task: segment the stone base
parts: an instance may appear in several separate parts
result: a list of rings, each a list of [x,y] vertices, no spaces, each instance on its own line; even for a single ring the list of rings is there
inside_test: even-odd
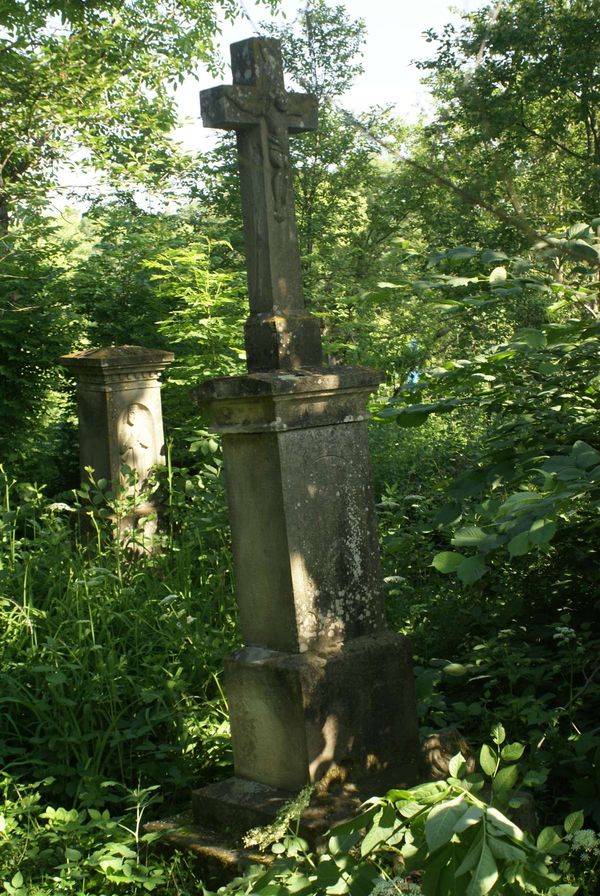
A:
[[[328,776],[337,775],[354,784],[384,774],[396,785],[417,781],[420,752],[415,704],[414,682],[407,639],[400,635],[384,631],[373,635],[356,638],[339,647],[301,653],[286,653],[254,647],[244,647],[225,661],[225,684],[229,702],[235,772],[240,777],[292,792]]]
[[[192,792],[192,814],[194,822],[204,829],[225,832],[232,837],[239,837],[252,828],[269,826],[273,824],[282,808],[297,797],[297,792],[286,791],[237,777],[233,777]],[[385,773],[363,782],[361,786],[336,778],[316,784],[309,805],[299,814],[298,827],[300,835],[317,851],[326,845],[327,836],[330,829],[356,816],[363,802],[375,795],[383,795],[393,787],[403,787],[416,784]],[[294,830],[297,822],[292,818],[290,825]]]
[[[261,853],[257,848],[245,848],[238,838],[225,836],[222,831],[218,833],[208,827],[196,824],[188,811],[175,816],[146,823],[143,830],[147,833],[159,833],[160,838],[155,845],[165,851],[177,850],[185,853],[192,858],[203,883],[211,890],[230,883],[232,879],[244,873],[250,866],[258,864],[268,866],[274,857],[270,852]]]

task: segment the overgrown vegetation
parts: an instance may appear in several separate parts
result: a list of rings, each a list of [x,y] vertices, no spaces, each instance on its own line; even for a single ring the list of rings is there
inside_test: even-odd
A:
[[[380,109],[351,117],[339,104],[359,69],[364,27],[324,0],[311,0],[293,22],[265,29],[283,39],[289,82],[320,95],[323,126],[294,143],[300,235],[309,304],[322,317],[329,361],[381,367],[389,377],[374,407],[371,440],[390,626],[412,635],[422,735],[456,726],[473,746],[480,768],[471,773],[460,754],[451,759],[449,780],[373,800],[358,819],[332,833],[326,854],[316,857],[298,836],[292,809],[279,827],[258,837],[276,860],[228,886],[226,894],[380,894],[598,893],[600,870],[600,687],[597,546],[600,470],[599,252],[597,8],[587,0],[511,0],[480,9],[431,39],[432,57],[422,64],[436,103],[431,119],[411,128]],[[169,139],[176,108],[167,86],[211,53],[218,8],[233,13],[234,2],[0,4],[0,58],[6,62],[0,159],[0,367],[3,376],[0,485],[0,784],[0,883],[10,895],[199,893],[203,886],[189,858],[161,856],[143,821],[186,804],[191,788],[230,770],[227,713],[219,679],[224,657],[238,643],[219,447],[188,395],[198,380],[243,370],[244,261],[231,140],[203,157],[185,156]],[[57,362],[61,353],[112,342],[172,348],[177,356],[162,393],[170,460],[153,485],[166,513],[160,552],[135,557],[111,534],[110,513],[122,514],[124,497],[78,484],[74,395]],[[106,190],[83,214],[48,214],[59,164],[81,170],[81,154]],[[135,191],[140,185],[169,211],[143,211]],[[535,796],[535,817],[520,821],[530,788]]]

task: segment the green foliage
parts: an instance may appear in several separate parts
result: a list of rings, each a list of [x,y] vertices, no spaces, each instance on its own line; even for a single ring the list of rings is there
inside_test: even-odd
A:
[[[140,183],[157,184],[183,162],[169,133],[178,122],[173,89],[199,61],[211,61],[214,37],[218,31],[218,11],[232,18],[239,9],[236,0],[189,0],[158,3],[147,0],[119,4],[111,0],[99,0],[93,3],[3,3],[0,15],[3,30],[0,42],[4,76],[0,90],[4,121],[0,149],[0,230],[7,228],[10,214],[19,216],[24,208],[30,210],[44,202],[59,165],[82,168],[104,170],[122,191]]]
[[[219,894],[320,894],[328,896],[367,894],[373,892],[409,892],[407,877],[420,883],[418,891],[426,896],[483,896],[487,894],[547,894],[573,896],[579,888],[566,883],[553,867],[557,858],[569,854],[568,838],[583,827],[583,812],[570,813],[562,828],[545,827],[535,840],[506,815],[523,802],[514,789],[519,779],[519,761],[525,748],[520,743],[507,743],[504,727],[498,723],[492,730],[493,747],[484,743],[479,756],[482,773],[466,774],[464,757],[459,753],[451,759],[449,780],[423,784],[406,790],[391,790],[385,797],[368,800],[359,816],[331,830],[325,853],[312,855],[303,839],[289,835],[271,849],[276,857],[266,872],[256,867],[246,876],[221,889]],[[389,890],[381,885],[388,881]]]
[[[149,806],[156,798],[155,787],[131,790],[125,794],[126,814],[113,815],[107,810],[55,807],[44,803],[50,778],[26,786],[4,773],[1,780],[3,803],[0,818],[0,878],[5,892],[12,896],[49,896],[56,893],[106,892],[106,886],[115,885],[123,896],[151,892],[182,894],[188,882],[192,893],[193,879],[188,864],[179,857],[168,863],[152,853],[152,845],[160,835],[153,833],[144,833],[142,825],[144,815]],[[106,782],[107,789],[118,789],[110,782]]]
[[[167,249],[145,263],[157,298],[168,313],[157,324],[158,333],[175,352],[176,359],[170,370],[167,387],[164,391],[165,412],[183,428],[197,417],[197,412],[190,410],[189,392],[191,388],[209,377],[240,374],[244,368],[243,324],[247,313],[244,304],[246,293],[245,275],[226,269],[233,252],[231,245],[225,241],[214,241],[204,235],[189,239],[184,247]]]
[[[551,230],[559,220],[575,221],[598,215],[597,168],[600,150],[595,119],[599,87],[597,75],[590,76],[598,50],[595,4],[582,0],[513,0],[499,4],[487,4],[463,16],[460,26],[447,25],[441,33],[427,33],[436,53],[420,64],[436,101],[436,114],[421,133],[413,157],[424,167],[413,170],[416,212],[434,227],[440,244],[472,240],[497,241],[514,252],[535,239],[535,233]],[[473,208],[465,222],[465,207]]]
[[[2,378],[0,452],[3,459],[31,475],[51,479],[55,473],[51,464],[46,464],[39,440],[54,441],[55,447],[64,447],[65,439],[59,430],[64,404],[59,392],[65,381],[56,366],[57,358],[72,347],[79,339],[82,322],[81,315],[68,302],[67,256],[69,244],[62,241],[57,227],[50,222],[39,223],[33,221],[0,237],[0,374]]]
[[[140,776],[144,784],[169,781],[173,790],[184,786],[204,768],[229,764],[227,721],[217,674],[222,656],[237,642],[232,613],[228,555],[218,470],[209,462],[195,475],[169,470],[170,487],[168,552],[136,560],[98,519],[94,541],[89,544],[76,533],[81,520],[94,519],[107,496],[83,488],[71,503],[51,503],[32,488],[18,488],[3,473],[2,486],[4,506],[0,533],[2,553],[0,612],[2,622],[0,677],[4,723],[0,743],[3,764],[32,780],[41,774],[53,776],[56,794],[79,805],[99,807],[108,797],[102,782],[113,779],[132,787]]]

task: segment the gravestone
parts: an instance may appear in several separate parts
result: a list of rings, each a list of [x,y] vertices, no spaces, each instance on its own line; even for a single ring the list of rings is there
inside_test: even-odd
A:
[[[76,379],[79,434],[80,473],[82,483],[90,482],[89,467],[95,482],[104,479],[109,490],[123,494],[129,498],[126,515],[119,519],[120,534],[127,538],[133,529],[140,531],[147,541],[156,529],[157,508],[149,501],[137,500],[143,492],[151,467],[165,462],[164,441],[159,376],[174,358],[173,353],[137,346],[116,346],[91,349],[63,356],[60,361]],[[125,467],[132,471],[133,476],[127,474]]]
[[[207,381],[197,389],[197,397],[212,415],[214,432],[221,433],[232,536],[236,593],[244,647],[225,661],[225,686],[229,704],[235,777],[194,792],[193,807],[196,821],[251,825],[266,819],[290,793],[328,776],[376,787],[413,784],[417,777],[419,751],[414,684],[407,640],[386,629],[367,436],[367,400],[384,378],[379,372],[362,368],[322,367],[319,322],[304,307],[287,134],[316,128],[318,111],[313,96],[285,92],[279,43],[274,39],[253,38],[231,45],[233,84],[201,92],[203,125],[236,130],[242,193],[250,310],[245,332],[249,374]]]

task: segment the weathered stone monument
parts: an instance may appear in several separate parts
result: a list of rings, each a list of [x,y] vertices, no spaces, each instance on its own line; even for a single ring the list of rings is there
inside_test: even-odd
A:
[[[197,391],[198,398],[211,412],[215,431],[222,434],[234,558],[236,589],[244,647],[226,660],[225,683],[229,706],[236,777],[195,792],[193,802],[195,820],[256,824],[261,812],[276,808],[289,794],[334,772],[342,781],[368,782],[365,789],[412,783],[416,780],[419,753],[414,685],[406,639],[386,630],[367,440],[367,400],[383,378],[378,372],[361,368],[321,367],[320,323],[304,307],[287,134],[316,128],[317,110],[314,97],[285,91],[279,43],[272,39],[254,38],[231,45],[233,84],[201,92],[203,125],[236,130],[241,181],[250,306],[245,335],[249,374],[207,381]]]
[[[151,502],[136,499],[143,492],[151,467],[165,462],[163,428],[159,376],[174,358],[173,353],[137,346],[117,346],[91,349],[63,356],[60,361],[76,379],[81,482],[90,482],[88,468],[92,469],[94,482],[105,479],[108,489],[114,492],[120,491],[130,498],[126,514],[119,522],[121,534],[126,535],[133,530],[140,530],[147,540],[155,530],[156,508]]]

